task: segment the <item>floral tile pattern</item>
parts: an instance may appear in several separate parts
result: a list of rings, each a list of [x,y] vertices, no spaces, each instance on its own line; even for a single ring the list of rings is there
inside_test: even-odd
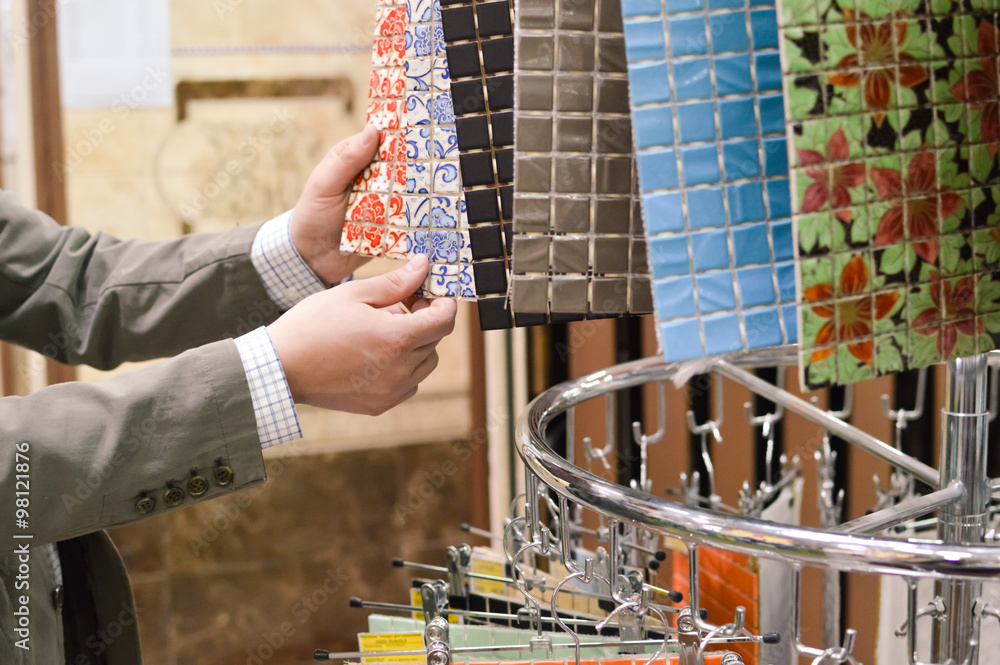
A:
[[[368,121],[380,130],[380,145],[375,162],[360,175],[351,194],[341,246],[342,251],[404,260],[416,254],[425,254],[433,265],[423,291],[436,297],[475,298],[467,217],[462,191],[457,138],[439,3],[434,0],[408,0],[399,4],[380,2],[377,10],[372,74],[370,79]]]
[[[521,314],[541,315],[557,321],[652,312],[652,299],[635,169],[620,0],[521,0],[516,15],[515,176],[511,303],[515,317]]]
[[[853,0],[780,0],[781,46],[785,85],[799,299],[798,317],[803,385],[814,387],[848,383],[994,349],[1000,340],[1000,137],[1000,40],[995,4],[982,0],[867,0],[862,11]]]
[[[621,0],[639,179],[659,337],[666,360],[676,361],[794,342],[796,338],[795,305],[795,272],[777,15],[772,0]]]

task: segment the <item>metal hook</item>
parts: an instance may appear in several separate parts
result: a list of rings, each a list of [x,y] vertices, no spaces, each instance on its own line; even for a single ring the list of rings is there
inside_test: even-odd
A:
[[[784,411],[784,405],[778,404],[774,412],[757,416],[754,415],[754,410],[752,402],[744,402],[744,409],[750,424],[753,426],[763,426],[767,425],[772,426],[782,419]],[[778,367],[776,387],[783,390],[785,386],[785,373],[784,368]]]
[[[723,423],[723,417],[724,409],[722,379],[717,375],[713,375],[713,388],[715,407],[715,419],[707,421],[699,425],[695,420],[695,416],[693,411],[689,409],[686,413],[686,417],[689,429],[693,434],[700,435],[711,431],[717,440],[721,442],[721,436],[719,430]]]
[[[595,449],[592,444],[592,439],[585,436],[583,440],[586,457],[590,463],[595,459],[600,459],[606,470],[612,470],[612,465],[607,461],[607,456],[611,455],[614,451],[616,440],[615,424],[616,402],[616,393],[610,392],[605,395],[606,414],[606,443],[603,448]]]
[[[990,388],[989,422],[993,422],[996,418],[998,413],[998,407],[1000,407],[1000,365],[991,367]]]
[[[926,397],[927,367],[919,369],[914,409],[910,410],[900,409],[893,410],[890,406],[890,398],[888,394],[882,394],[881,399],[883,412],[885,416],[896,423],[896,448],[901,449],[901,431],[906,428],[907,422],[919,419],[923,413]]]
[[[632,422],[633,437],[640,450],[640,477],[637,482],[634,478],[630,484],[635,489],[640,489],[648,493],[651,492],[651,482],[648,478],[648,445],[655,444],[663,438],[666,430],[666,397],[665,382],[658,382],[657,386],[658,390],[658,406],[657,431],[651,435],[646,435],[642,433],[641,423],[637,421]]]
[[[853,385],[844,386],[844,406],[839,410],[826,409],[826,413],[832,417],[844,420],[850,417],[853,409]],[[811,396],[810,401],[815,407],[818,403],[818,396]]]

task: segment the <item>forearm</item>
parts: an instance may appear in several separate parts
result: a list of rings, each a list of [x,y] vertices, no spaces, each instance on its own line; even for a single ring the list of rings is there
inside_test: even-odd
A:
[[[61,362],[111,368],[122,362],[174,355],[189,348],[246,332],[273,321],[280,312],[266,292],[250,259],[250,249],[259,226],[240,227],[222,234],[197,234],[166,242],[119,241],[100,233],[92,235],[77,227],[61,228],[44,215],[12,205],[7,194],[0,196],[0,338],[41,352]]]
[[[156,365],[91,384],[70,383],[50,387],[25,398],[0,398],[0,504],[9,508],[0,512],[0,533],[30,533],[33,545],[61,540],[171,509],[164,494],[173,487],[181,506],[262,482],[266,476],[246,376],[234,342],[226,340],[198,348]],[[14,510],[20,463],[25,464],[30,488],[27,528],[17,528]],[[199,484],[187,485],[194,475],[207,480],[207,491],[198,495]],[[214,474],[215,467],[232,468],[232,482],[219,484],[227,473]],[[9,540],[0,544],[0,555],[14,546]],[[27,456],[27,463],[15,453]]]

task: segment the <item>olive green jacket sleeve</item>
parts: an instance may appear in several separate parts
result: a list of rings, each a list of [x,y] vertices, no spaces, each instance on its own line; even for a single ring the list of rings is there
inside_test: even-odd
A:
[[[272,321],[277,314],[248,256],[257,226],[216,234],[194,235],[170,242],[121,241],[77,228],[61,228],[42,214],[21,208],[0,194],[0,339],[29,347],[62,361],[106,368],[128,361],[184,352],[170,360],[95,383],[71,383],[49,387],[30,396],[0,398],[0,556],[14,550],[13,533],[32,534],[32,545],[59,541],[264,481],[265,473],[247,380],[232,337]],[[25,481],[30,488],[27,525],[16,524],[15,500]],[[19,459],[16,446],[27,449]]]

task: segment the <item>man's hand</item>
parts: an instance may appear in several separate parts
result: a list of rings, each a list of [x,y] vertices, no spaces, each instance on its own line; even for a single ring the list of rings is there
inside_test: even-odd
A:
[[[305,299],[282,316],[268,328],[295,402],[335,410],[376,416],[413,396],[419,383],[434,370],[438,362],[436,344],[454,329],[457,303],[450,299],[409,299],[425,278],[429,268],[426,258],[420,255],[401,268],[382,276],[348,283]],[[411,303],[409,314],[399,304],[405,301]]]
[[[342,255],[339,250],[349,194],[356,176],[370,164],[376,153],[379,132],[372,126],[367,126],[362,132],[342,141],[332,148],[311,174],[292,214],[290,228],[293,244],[312,271],[328,286],[340,282],[369,259],[360,255]]]

